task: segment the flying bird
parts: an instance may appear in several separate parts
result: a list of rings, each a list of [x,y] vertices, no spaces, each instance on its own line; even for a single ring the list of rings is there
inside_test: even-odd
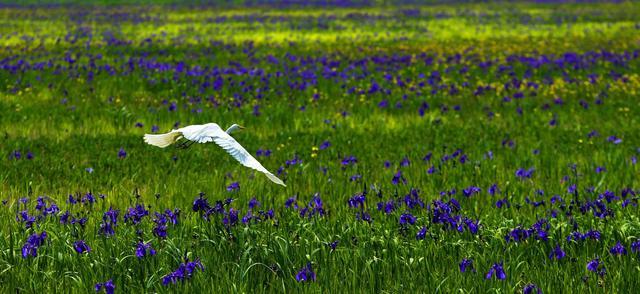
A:
[[[190,146],[194,143],[203,143],[214,142],[226,151],[244,166],[254,169],[263,173],[273,182],[286,187],[285,183],[265,168],[229,134],[245,128],[236,124],[231,125],[225,132],[215,122],[201,125],[192,125],[177,129],[175,129],[168,133],[162,134],[144,134],[144,141],[149,144],[159,147],[164,148],[174,143],[183,138],[189,141],[177,146],[179,147],[186,148]]]

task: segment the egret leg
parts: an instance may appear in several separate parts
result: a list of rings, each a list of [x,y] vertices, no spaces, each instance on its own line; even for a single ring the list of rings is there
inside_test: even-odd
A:
[[[176,148],[181,149],[186,149],[188,148],[196,142],[192,141],[186,140],[181,143],[176,145]]]

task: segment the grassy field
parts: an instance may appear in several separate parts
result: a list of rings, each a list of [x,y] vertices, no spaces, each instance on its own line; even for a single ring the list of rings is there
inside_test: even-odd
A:
[[[475,4],[381,7],[350,7],[125,5],[89,6],[67,5],[0,6],[0,292],[75,292],[112,291],[119,293],[160,292],[197,293],[201,292],[472,293],[631,293],[640,286],[640,221],[638,212],[640,137],[638,118],[640,111],[640,5],[625,2],[616,4]],[[215,144],[196,144],[185,150],[147,146],[141,138],[146,133],[163,133],[180,126],[215,122],[225,128],[235,122],[247,128],[233,136],[267,168],[287,183],[286,189],[240,165]]]

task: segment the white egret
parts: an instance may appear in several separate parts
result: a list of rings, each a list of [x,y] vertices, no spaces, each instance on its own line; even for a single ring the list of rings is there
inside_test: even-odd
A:
[[[162,134],[144,134],[144,141],[148,144],[164,148],[183,138],[190,141],[188,144],[182,144],[181,147],[187,147],[194,143],[201,143],[214,142],[226,151],[243,165],[261,172],[265,174],[272,182],[285,186],[284,182],[270,172],[265,168],[230,135],[232,133],[245,128],[234,123],[225,132],[215,122],[202,125],[192,125],[177,129],[175,129],[168,133]]]

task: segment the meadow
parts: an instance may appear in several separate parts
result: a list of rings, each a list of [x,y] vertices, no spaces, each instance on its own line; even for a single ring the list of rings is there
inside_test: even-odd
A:
[[[639,165],[640,7],[637,3],[547,4],[521,3],[381,6],[365,5],[247,5],[103,4],[88,7],[70,0],[59,6],[28,1],[20,5],[0,5],[0,292],[139,293],[143,292],[210,293],[316,292],[347,293],[631,293],[640,286]],[[187,149],[157,148],[143,143],[144,133],[163,133],[177,127],[214,122],[225,128],[235,122],[247,128],[233,136],[267,168],[288,184],[284,188],[238,163],[215,144],[196,144]]]

